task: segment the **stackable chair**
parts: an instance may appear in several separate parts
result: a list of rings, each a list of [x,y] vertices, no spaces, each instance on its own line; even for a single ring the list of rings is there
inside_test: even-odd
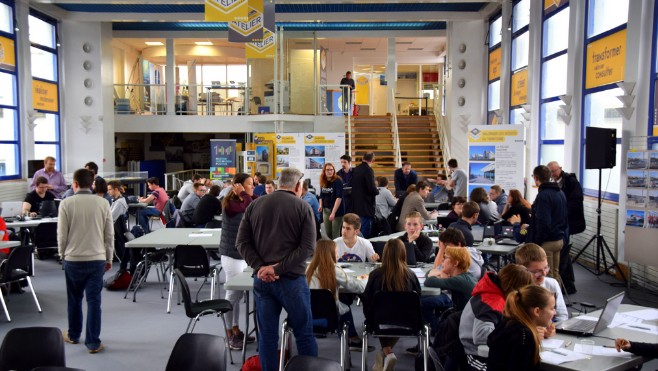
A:
[[[178,371],[182,370],[191,371],[225,371],[227,368],[227,350],[224,339],[219,336],[207,334],[199,334],[185,333],[177,341],[170,355],[165,371]]]
[[[284,371],[339,371],[343,370],[342,366],[338,363],[332,360],[322,358],[303,355],[297,355],[292,357],[286,365]]]
[[[11,283],[23,281],[26,281],[34,299],[38,312],[42,312],[40,305],[31,282],[30,275],[32,247],[30,246],[20,246],[12,249],[8,258],[0,263],[0,285],[4,285],[9,289]],[[2,306],[7,319],[10,323],[11,321],[4,297],[0,289],[0,303]]]
[[[215,269],[211,269],[208,255],[204,247],[199,245],[179,245],[174,249],[173,264],[174,269],[178,269],[186,278],[205,278],[201,286],[207,282],[209,276],[211,279],[211,284],[210,301],[214,298],[216,271]],[[174,276],[174,271],[172,270],[170,276],[167,309],[167,313],[170,313],[171,307],[171,300],[175,283]]]
[[[37,367],[43,367],[47,366],[54,367],[66,367],[64,343],[62,333],[58,328],[50,327],[26,327],[24,328],[15,328],[8,331],[0,347],[0,370],[31,370]]]

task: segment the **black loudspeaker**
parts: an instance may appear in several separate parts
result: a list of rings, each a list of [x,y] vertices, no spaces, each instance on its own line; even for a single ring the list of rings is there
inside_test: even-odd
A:
[[[593,127],[588,126],[586,129],[585,163],[586,169],[602,169],[613,168],[616,164],[616,130],[612,129]]]

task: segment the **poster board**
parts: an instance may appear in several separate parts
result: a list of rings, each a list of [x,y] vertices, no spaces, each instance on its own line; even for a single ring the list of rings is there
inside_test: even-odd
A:
[[[218,139],[210,139],[210,167],[209,171],[211,180],[225,180],[232,179],[237,170],[236,153],[236,140]]]
[[[497,184],[507,191],[514,189],[524,192],[525,137],[525,131],[523,125],[470,125],[468,135],[469,160],[468,169],[468,195],[474,188],[483,187],[488,191],[492,185]]]

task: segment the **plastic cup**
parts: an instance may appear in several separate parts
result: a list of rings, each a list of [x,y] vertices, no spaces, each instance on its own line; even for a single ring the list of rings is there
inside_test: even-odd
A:
[[[585,339],[584,339],[580,341],[580,342],[583,353],[590,355],[594,354],[593,353],[595,342],[596,341]]]

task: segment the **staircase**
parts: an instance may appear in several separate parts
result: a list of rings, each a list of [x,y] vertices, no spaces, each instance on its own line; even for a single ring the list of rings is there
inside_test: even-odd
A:
[[[375,160],[373,167],[375,177],[384,176],[388,178],[392,187],[393,183],[393,176],[396,168],[395,155],[391,118],[390,116],[356,116],[352,118],[351,138],[353,166],[359,165],[363,156],[366,152],[373,151],[375,154]],[[346,142],[346,152],[349,152],[349,138]],[[347,122],[346,123],[346,136],[348,135]]]

